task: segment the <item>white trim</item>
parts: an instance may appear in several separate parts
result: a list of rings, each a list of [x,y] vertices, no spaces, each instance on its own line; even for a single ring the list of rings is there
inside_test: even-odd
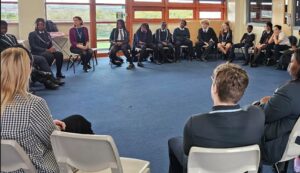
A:
[[[239,109],[235,109],[223,110],[218,110],[209,112],[209,114],[218,113],[222,113],[235,112],[241,111],[244,109],[240,108]]]

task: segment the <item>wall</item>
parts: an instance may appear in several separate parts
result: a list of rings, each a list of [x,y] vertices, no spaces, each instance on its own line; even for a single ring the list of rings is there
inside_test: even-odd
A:
[[[28,39],[28,34],[32,31],[33,31],[35,26],[34,23],[37,17],[45,18],[45,0],[30,0],[30,4],[28,1],[29,0],[20,0],[18,1],[19,17],[19,25],[18,25],[20,29],[19,30],[19,35],[18,33],[19,39],[25,40]]]

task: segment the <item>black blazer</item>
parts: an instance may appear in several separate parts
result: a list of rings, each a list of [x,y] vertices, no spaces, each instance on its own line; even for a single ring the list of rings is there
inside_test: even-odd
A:
[[[265,117],[263,111],[259,108],[255,106],[249,106],[244,108],[240,108],[240,105],[234,106],[217,106],[213,107],[213,112],[192,116],[187,122],[184,129],[184,151],[187,156],[191,147],[194,146],[212,148],[226,148],[246,146],[255,144],[259,144],[264,131],[264,127]]]
[[[6,36],[4,35],[0,35],[0,52],[1,52],[7,48],[18,45],[18,42],[15,36],[10,34],[6,34]]]
[[[230,29],[228,33],[227,31],[227,34],[224,34],[220,33],[219,36],[219,42],[222,43],[223,42],[228,43],[232,43],[232,32]]]
[[[255,34],[254,33],[248,34],[249,33],[244,33],[243,37],[241,38],[240,43],[243,43],[248,45],[253,46],[253,42],[255,39]]]
[[[264,144],[263,148],[264,152],[263,158],[270,164],[275,163],[280,160],[282,156],[289,138],[290,133],[294,126],[300,115],[300,79],[293,81],[291,81],[276,90],[274,94],[266,105],[263,105],[264,110],[266,118],[265,132],[264,137]]]
[[[111,42],[115,42],[117,41],[119,32],[118,33],[118,28],[114,28],[111,33],[110,36],[110,40]],[[129,38],[130,36],[128,31],[124,29],[123,28],[124,34],[124,39],[123,43],[129,43]]]
[[[162,35],[161,29],[157,29],[155,35],[154,39],[155,37],[155,43],[167,42],[169,42],[167,43],[172,42],[172,35],[169,30],[170,29],[166,29],[166,33],[167,35],[165,40],[162,40],[161,37],[161,33]]]
[[[173,33],[174,42],[178,41],[182,41],[189,40],[190,38],[190,33],[188,28],[186,28],[183,30],[179,29],[181,28],[176,28]]]
[[[48,49],[52,47],[52,39],[49,33],[46,31],[45,30],[43,34],[41,34],[37,31],[34,31],[29,34],[29,38],[28,38],[31,49],[31,53],[34,55],[37,55],[42,53],[46,51],[46,49]]]
[[[200,28],[198,31],[198,37],[197,37],[200,44],[204,44],[204,42],[208,42],[207,43],[211,41],[211,40],[215,43],[219,42],[218,41],[215,31],[214,32],[213,28],[209,27],[207,32],[206,34],[203,30],[203,28]]]
[[[262,35],[259,42],[261,44],[267,44],[268,42],[268,41],[273,34],[273,31],[270,31],[268,34],[267,31],[263,31]]]
[[[147,31],[146,39],[144,40],[142,40],[142,33],[140,29],[135,33],[134,38],[134,46],[138,45],[140,40],[141,41],[142,41],[146,43],[147,44],[151,44],[153,42],[153,38],[151,30]]]

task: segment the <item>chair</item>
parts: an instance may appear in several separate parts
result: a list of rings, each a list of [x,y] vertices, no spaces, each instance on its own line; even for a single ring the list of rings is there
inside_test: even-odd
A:
[[[73,53],[69,53],[69,58],[67,64],[67,72],[68,70],[68,69],[73,67],[73,72],[75,75],[75,62],[79,60],[80,60],[80,55],[78,54]],[[79,62],[80,64],[80,61]]]
[[[1,140],[1,172],[10,172],[22,169],[27,173],[36,173],[37,171],[33,165],[31,161],[28,156],[23,149],[16,141],[12,140]]]
[[[100,48],[91,48],[93,52],[92,63],[93,61],[93,71],[95,71],[95,61],[97,66],[98,65],[97,56],[98,50],[100,50]]]
[[[282,157],[280,161],[274,165],[277,172],[280,173],[277,165],[278,163],[288,161],[297,157],[300,155],[300,142],[296,142],[298,138],[299,141],[300,135],[300,118],[298,118],[298,119],[289,137],[289,139],[286,148]]]
[[[192,147],[189,154],[188,161],[188,173],[243,173],[241,172],[257,173],[260,161],[260,150],[258,145],[251,145],[251,146],[231,148],[221,148],[223,149],[212,148]]]
[[[180,48],[180,54],[179,58],[180,56],[179,60],[180,62],[182,58],[185,58],[186,54],[185,56],[184,50],[185,52],[188,48],[189,47],[185,45],[181,45]],[[192,58],[192,57],[191,56],[191,58]]]
[[[91,135],[70,133],[58,131],[54,131],[50,137],[52,145],[53,150],[61,173],[71,173],[71,167],[79,169],[79,173],[88,172],[98,172],[104,173],[103,171],[115,173],[150,173],[149,162],[147,161],[130,158],[120,158],[114,141],[111,136],[105,135]]]

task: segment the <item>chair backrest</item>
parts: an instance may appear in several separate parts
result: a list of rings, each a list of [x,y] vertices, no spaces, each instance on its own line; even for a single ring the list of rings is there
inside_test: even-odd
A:
[[[300,119],[299,117],[289,137],[289,139],[285,150],[281,160],[280,161],[280,162],[284,162],[285,161],[290,160],[299,156],[300,154],[300,144],[298,144],[296,143],[296,139],[297,137],[300,138]]]
[[[27,173],[33,173],[37,172],[31,161],[28,156],[23,149],[16,141],[12,140],[1,140],[1,172],[10,172],[22,169]]]
[[[224,149],[216,148],[212,148],[192,147],[189,154],[188,161],[188,173],[221,173],[219,172],[226,173],[240,173],[245,172],[252,173],[256,173],[258,170],[260,159],[260,150],[258,145],[254,145],[250,146],[231,148],[222,148]]]
[[[117,173],[121,173],[123,172],[118,151],[114,142],[111,136],[105,135],[94,135],[80,134],[70,133],[58,131],[54,131],[51,136],[51,142],[54,153],[61,173],[68,172],[69,166],[74,167],[82,171],[93,172],[99,171],[111,168],[112,172]]]

